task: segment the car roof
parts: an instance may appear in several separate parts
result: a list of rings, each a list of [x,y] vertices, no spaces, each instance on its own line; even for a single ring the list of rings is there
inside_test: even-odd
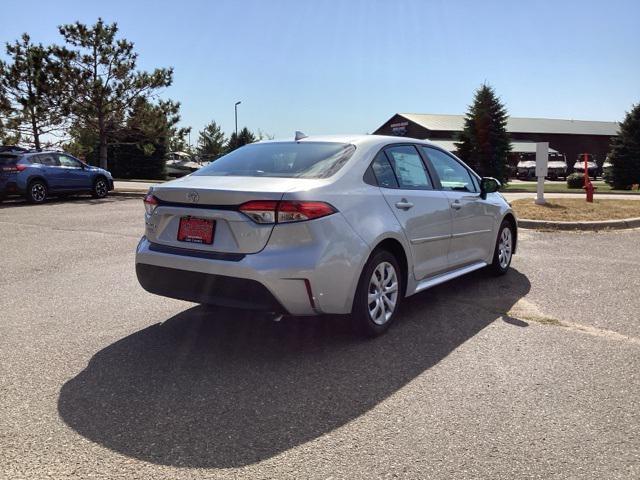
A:
[[[427,140],[404,137],[376,135],[353,134],[355,135],[311,135],[303,138],[297,141],[302,143],[313,142],[327,142],[346,143],[364,146],[381,146],[393,143],[415,143],[429,145],[437,147],[438,146]],[[283,139],[264,140],[257,143],[262,143],[295,142],[294,138],[281,138]]]

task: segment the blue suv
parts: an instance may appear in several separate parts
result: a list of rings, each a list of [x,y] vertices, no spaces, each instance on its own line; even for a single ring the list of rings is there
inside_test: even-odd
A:
[[[114,188],[113,179],[109,171],[99,168],[90,166],[68,154],[52,151],[25,152],[20,150],[0,152],[0,199],[10,195],[22,195],[31,203],[43,203],[49,194],[89,193],[96,198],[103,198]]]

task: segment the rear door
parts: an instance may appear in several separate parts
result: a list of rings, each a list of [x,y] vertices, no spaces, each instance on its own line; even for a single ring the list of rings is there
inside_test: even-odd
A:
[[[43,166],[44,175],[50,190],[64,190],[64,172],[61,168],[56,153],[43,153],[37,155],[34,159]]]
[[[402,227],[410,243],[414,262],[413,272],[417,280],[436,274],[447,269],[447,255],[452,225],[449,203],[444,192],[436,190],[430,176],[416,147],[412,145],[394,145],[386,148],[376,156],[372,165],[379,186],[386,200]]]
[[[86,190],[91,188],[91,179],[90,172],[82,167],[82,164],[77,159],[65,154],[56,154],[61,172],[61,180],[65,189],[74,190]]]
[[[423,145],[421,149],[437,174],[442,189],[448,198],[453,218],[452,236],[449,248],[448,260],[451,267],[458,267],[478,261],[487,259],[493,249],[495,238],[494,226],[497,207],[480,197],[479,185],[473,174],[461,163],[457,159],[441,150]]]

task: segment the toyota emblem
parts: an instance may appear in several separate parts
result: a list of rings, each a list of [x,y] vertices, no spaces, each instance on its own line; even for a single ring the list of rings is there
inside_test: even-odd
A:
[[[199,194],[195,191],[191,191],[186,194],[188,200],[192,203],[197,203],[199,200]]]

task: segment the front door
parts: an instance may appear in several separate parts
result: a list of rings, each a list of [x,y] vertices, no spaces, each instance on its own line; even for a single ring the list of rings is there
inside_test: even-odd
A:
[[[373,162],[373,169],[385,199],[401,225],[411,246],[414,267],[413,271],[416,281],[431,276],[447,269],[447,257],[452,225],[451,207],[445,193],[434,189],[432,180],[415,146],[411,145],[393,145],[380,152]]]
[[[64,189],[64,173],[62,169],[60,169],[57,154],[53,153],[43,153],[37,155],[37,162],[43,165],[44,174],[50,190],[60,190]]]
[[[70,190],[85,190],[91,188],[91,178],[89,172],[84,169],[82,164],[76,159],[68,155],[62,154],[57,154],[63,184],[63,188]]]
[[[493,231],[496,213],[494,205],[480,197],[479,186],[472,173],[461,163],[455,158],[440,150],[429,147],[421,147],[430,162],[437,173],[442,189],[448,198],[453,218],[452,238],[449,247],[448,259],[450,267],[457,267],[476,262],[487,260],[492,253],[497,232]]]

